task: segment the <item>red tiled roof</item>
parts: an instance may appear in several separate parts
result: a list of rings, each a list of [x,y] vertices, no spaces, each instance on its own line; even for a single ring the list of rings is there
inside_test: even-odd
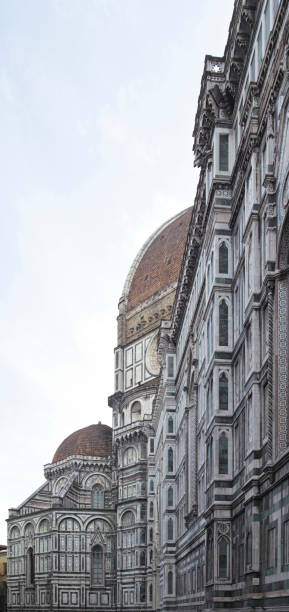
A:
[[[112,428],[99,422],[98,425],[94,424],[74,432],[63,441],[55,452],[52,462],[60,461],[72,455],[83,455],[104,457],[112,454]]]
[[[182,214],[175,218],[159,233],[146,250],[138,265],[131,282],[128,297],[127,306],[128,311],[155,293],[168,286],[178,279],[181,265],[192,212],[191,206],[182,213]]]

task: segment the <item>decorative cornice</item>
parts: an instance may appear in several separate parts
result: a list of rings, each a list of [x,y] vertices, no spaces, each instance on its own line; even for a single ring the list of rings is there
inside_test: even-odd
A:
[[[46,464],[44,467],[44,475],[47,480],[51,480],[63,474],[72,473],[78,472],[82,470],[93,470],[97,467],[98,471],[110,471],[111,457],[100,457],[77,455],[72,455],[72,456],[57,462],[50,464]]]

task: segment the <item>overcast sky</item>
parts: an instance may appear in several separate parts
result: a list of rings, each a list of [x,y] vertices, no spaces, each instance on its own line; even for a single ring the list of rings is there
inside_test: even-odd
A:
[[[1,458],[0,543],[5,542],[7,509],[18,505],[43,482],[43,464],[50,462],[57,447],[66,436],[78,429],[99,421],[111,424],[111,410],[107,406],[107,396],[113,393],[113,348],[116,343],[117,304],[131,263],[142,244],[160,224],[193,202],[198,173],[193,167],[192,132],[205,54],[223,55],[234,0],[31,0],[2,0],[0,7],[0,121],[1,137],[0,310]]]

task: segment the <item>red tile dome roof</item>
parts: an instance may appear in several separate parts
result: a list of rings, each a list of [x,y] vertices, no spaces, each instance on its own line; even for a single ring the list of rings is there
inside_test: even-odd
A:
[[[94,424],[74,432],[63,441],[55,452],[52,462],[56,462],[67,458],[72,455],[84,455],[102,457],[110,456],[112,453],[112,428],[107,425],[102,424],[98,421],[98,425]]]
[[[147,242],[138,255],[132,267],[126,282],[124,293],[126,294],[127,304],[127,309],[130,310],[159,291],[177,281],[180,271],[190,221],[192,212],[192,206],[174,217],[160,228]]]

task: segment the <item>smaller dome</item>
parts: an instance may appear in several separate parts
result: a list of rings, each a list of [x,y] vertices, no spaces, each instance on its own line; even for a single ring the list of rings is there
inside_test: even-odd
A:
[[[97,425],[95,424],[89,426],[76,431],[66,438],[60,445],[56,451],[53,458],[52,463],[65,459],[72,455],[82,455],[102,457],[110,456],[112,453],[112,428],[103,424],[99,421]]]

